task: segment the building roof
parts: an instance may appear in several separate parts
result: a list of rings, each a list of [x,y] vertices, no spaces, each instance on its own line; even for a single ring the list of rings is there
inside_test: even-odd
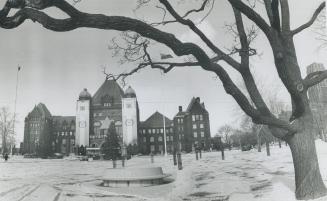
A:
[[[46,118],[51,117],[51,114],[47,108],[45,104],[41,103],[40,103],[34,107],[32,111],[28,114],[28,117],[35,116],[40,117],[44,117]]]
[[[74,116],[53,116],[52,119],[55,124],[55,122],[57,123],[61,123],[65,122],[69,123],[71,122],[75,122],[76,117]]]
[[[186,112],[189,113],[195,105],[201,106],[200,107],[201,109],[207,112],[207,109],[206,111],[204,103],[203,101],[201,104],[200,99],[199,97],[194,98],[196,97],[193,97],[190,102],[187,108]]]
[[[173,121],[171,120],[157,111],[155,113],[151,115],[148,119],[143,122],[141,122],[141,127],[152,128],[160,128],[164,127],[164,126],[163,115],[165,119],[165,126],[168,127],[172,126]]]
[[[130,86],[125,90],[125,92],[124,97],[128,97],[127,98],[129,97],[134,98],[132,97],[136,97],[136,93],[134,89]]]
[[[80,100],[85,99],[91,99],[91,95],[87,90],[85,87],[81,93],[80,91],[79,98]]]
[[[107,96],[111,97],[115,105],[116,103],[121,104],[121,99],[124,95],[124,93],[122,89],[118,84],[116,81],[107,79],[105,81],[97,91],[94,95],[92,99],[92,104],[95,105],[101,105],[102,103],[102,99],[106,96]]]

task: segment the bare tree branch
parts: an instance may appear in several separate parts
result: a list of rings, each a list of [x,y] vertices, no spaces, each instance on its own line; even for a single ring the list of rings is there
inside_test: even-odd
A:
[[[282,24],[282,30],[287,32],[290,31],[290,22],[289,7],[288,0],[280,0],[281,8]]]
[[[233,7],[237,9],[251,20],[263,31],[268,38],[271,38],[271,29],[270,27],[260,15],[248,6],[241,1],[239,0],[228,0]]]
[[[303,82],[304,82],[304,87],[306,87],[306,89],[307,89],[317,84],[318,84],[324,80],[327,79],[327,70],[323,70],[325,71],[318,71],[308,74],[305,78]]]
[[[294,35],[298,33],[311,26],[314,22],[318,16],[321,11],[325,8],[326,4],[326,3],[324,0],[315,11],[313,14],[313,15],[310,20],[306,23],[297,28],[291,32],[293,36]]]
[[[203,41],[207,46],[222,58],[222,60],[223,60],[229,64],[235,69],[239,71],[240,69],[240,64],[221,50],[210,41],[210,39],[206,37],[204,33],[199,29],[196,26],[191,20],[187,20],[180,16],[171,5],[167,0],[160,0],[160,1],[166,8],[175,19],[182,24],[187,26],[197,34]]]
[[[196,13],[203,11],[207,5],[210,1],[211,0],[204,0],[200,8],[198,9],[192,9],[188,11],[183,15],[182,14],[181,18],[185,18],[191,14],[192,13],[198,12]],[[164,14],[162,22],[158,22],[152,23],[150,24],[154,26],[161,25],[166,25],[166,24],[178,22],[177,20],[170,20],[166,21],[164,20],[166,15],[166,11],[165,9],[158,6],[156,6],[164,11]],[[206,16],[210,13],[209,11],[203,19],[207,17]],[[213,0],[212,7],[214,3],[214,2]]]

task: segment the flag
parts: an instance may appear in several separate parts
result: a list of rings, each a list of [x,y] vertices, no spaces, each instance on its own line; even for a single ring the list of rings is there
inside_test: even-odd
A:
[[[22,70],[21,69],[21,66],[18,66],[18,71]]]
[[[161,59],[166,59],[173,58],[173,56],[169,54],[164,54],[160,53]]]

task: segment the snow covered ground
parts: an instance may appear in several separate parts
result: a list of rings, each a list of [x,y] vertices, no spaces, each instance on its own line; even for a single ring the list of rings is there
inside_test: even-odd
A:
[[[127,162],[127,167],[158,166],[163,167],[164,172],[171,174],[166,183],[158,186],[126,188],[110,188],[101,186],[101,179],[104,171],[112,167],[112,161],[78,161],[67,158],[59,160],[25,159],[18,157],[10,158],[8,162],[0,161],[0,201],[42,201],[46,200],[55,201],[125,201],[159,201],[170,200],[174,201],[201,200],[214,200],[219,201],[223,200],[236,201],[290,201],[295,200],[294,193],[294,173],[290,150],[284,145],[281,149],[277,146],[271,147],[271,156],[267,158],[264,146],[260,154],[255,150],[244,152],[234,150],[225,152],[226,160],[222,161],[220,152],[210,152],[202,154],[202,159],[195,161],[195,154],[187,154],[182,156],[184,169],[180,172],[173,164],[172,157],[156,156],[152,165],[149,157],[135,157]],[[318,140],[316,143],[322,175],[327,185],[327,144]],[[319,201],[327,200],[327,197],[319,199]]]

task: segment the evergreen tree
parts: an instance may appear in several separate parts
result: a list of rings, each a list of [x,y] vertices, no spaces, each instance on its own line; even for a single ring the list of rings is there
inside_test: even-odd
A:
[[[115,160],[121,157],[119,140],[115,127],[114,123],[111,123],[110,127],[109,127],[106,139],[104,144],[103,145],[103,149],[102,151],[104,155],[104,159],[108,160],[110,159]]]

